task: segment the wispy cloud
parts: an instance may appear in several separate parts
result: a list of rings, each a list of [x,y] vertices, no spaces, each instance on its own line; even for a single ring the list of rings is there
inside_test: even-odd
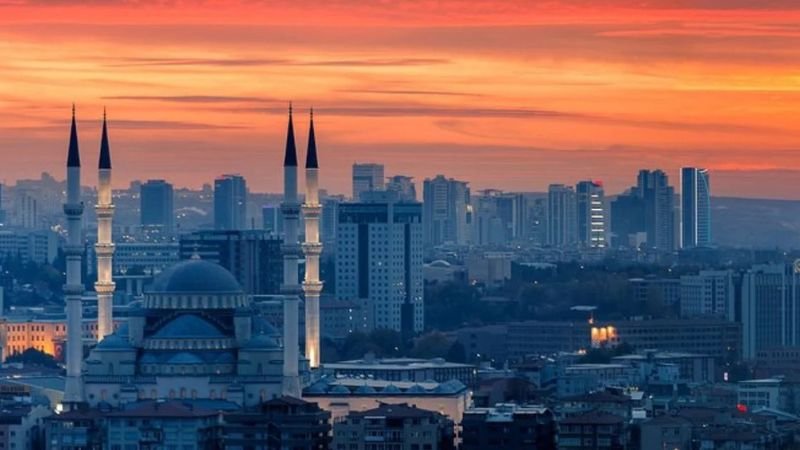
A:
[[[127,58],[116,58],[106,65],[110,67],[143,66],[210,66],[233,67],[283,66],[334,67],[384,67],[407,66],[421,66],[447,64],[448,59],[432,58],[388,58],[325,60],[304,60],[273,58],[148,58],[131,57]]]

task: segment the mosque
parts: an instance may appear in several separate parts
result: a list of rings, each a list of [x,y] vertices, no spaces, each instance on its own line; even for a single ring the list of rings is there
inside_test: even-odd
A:
[[[84,205],[80,198],[80,160],[74,108],[67,165],[68,191],[64,210],[68,220],[66,306],[67,312],[67,374],[63,407],[69,409],[107,405],[113,407],[143,399],[174,399],[225,400],[245,408],[282,395],[300,396],[300,389],[311,382],[311,369],[319,363],[318,298],[321,288],[316,261],[321,250],[318,240],[318,163],[312,113],[306,167],[306,203],[300,206],[297,194],[297,159],[290,107],[287,142],[284,158],[284,201],[282,205],[285,227],[284,245],[283,324],[281,332],[256,313],[235,277],[224,268],[195,256],[172,266],[157,276],[141,300],[133,303],[127,323],[112,332],[111,301],[101,301],[114,292],[110,274],[113,243],[111,236],[112,205],[110,192],[111,161],[106,122],[104,116],[99,169],[98,204],[98,279],[95,285],[98,292],[99,322],[108,321],[106,325],[100,324],[99,342],[84,360],[81,336],[80,223]],[[305,355],[300,355],[298,339],[300,293],[305,295],[306,337]],[[297,263],[301,253],[311,262],[302,285],[298,278]],[[305,243],[298,242],[298,219],[301,212],[306,216]]]

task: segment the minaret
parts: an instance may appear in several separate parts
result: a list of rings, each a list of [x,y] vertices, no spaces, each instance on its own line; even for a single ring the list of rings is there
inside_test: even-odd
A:
[[[63,209],[67,219],[68,240],[64,250],[66,257],[66,283],[63,289],[65,297],[67,322],[66,375],[66,381],[63,402],[67,408],[73,408],[84,401],[84,394],[81,373],[83,354],[82,331],[82,306],[81,299],[84,289],[81,277],[81,261],[83,252],[82,225],[83,204],[81,200],[80,161],[75,112],[73,104],[71,131],[67,163],[67,199]]]
[[[303,287],[305,298],[305,355],[311,367],[316,368],[320,363],[320,331],[319,300],[322,284],[319,278],[319,261],[322,248],[319,238],[319,221],[321,210],[319,201],[318,162],[312,110],[310,124],[305,171],[306,176],[305,181],[305,202],[302,208],[305,225],[305,241],[302,247],[305,255],[306,263]]]
[[[97,242],[95,246],[95,252],[97,256],[97,280],[95,284],[95,290],[97,294],[98,306],[97,337],[99,342],[113,332],[113,295],[115,288],[115,284],[112,280],[112,258],[114,251],[114,245],[112,239],[112,222],[114,207],[112,201],[111,178],[111,159],[108,139],[106,115],[104,111],[99,162],[98,191],[98,201],[95,207],[97,218]]]
[[[299,320],[298,305],[301,288],[299,284],[298,265],[298,258],[301,252],[300,246],[298,242],[298,225],[300,209],[297,193],[297,157],[292,118],[292,109],[290,104],[287,138],[284,161],[284,200],[281,206],[284,228],[284,241],[282,247],[284,268],[283,282],[281,289],[284,296],[284,345],[283,394],[296,397],[301,395],[300,389],[298,363],[299,359],[299,340],[298,336]]]

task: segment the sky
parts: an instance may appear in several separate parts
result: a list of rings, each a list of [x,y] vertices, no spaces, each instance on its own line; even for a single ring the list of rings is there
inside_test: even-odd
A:
[[[124,188],[133,179],[166,178],[178,186],[198,187],[224,173],[241,173],[252,191],[279,192],[288,103],[293,101],[300,158],[304,158],[309,108],[313,107],[324,189],[350,194],[350,166],[355,162],[384,162],[387,175],[409,175],[420,181],[438,174],[469,181],[474,191],[489,187],[517,191],[544,191],[549,183],[574,183],[582,179],[602,180],[611,195],[633,184],[639,168],[665,169],[676,186],[681,165],[710,168],[714,195],[800,199],[800,2],[785,0],[568,0],[411,0],[255,1],[0,0],[0,182],[37,177],[43,170],[63,178],[71,107],[75,102],[86,184],[94,182],[103,107],[107,108],[116,188]]]

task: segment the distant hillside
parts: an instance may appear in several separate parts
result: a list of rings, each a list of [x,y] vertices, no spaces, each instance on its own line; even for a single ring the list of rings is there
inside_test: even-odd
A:
[[[800,201],[738,198],[724,197],[713,197],[712,202],[712,230],[714,242],[718,245],[723,246],[754,248],[767,248],[800,249]]]

